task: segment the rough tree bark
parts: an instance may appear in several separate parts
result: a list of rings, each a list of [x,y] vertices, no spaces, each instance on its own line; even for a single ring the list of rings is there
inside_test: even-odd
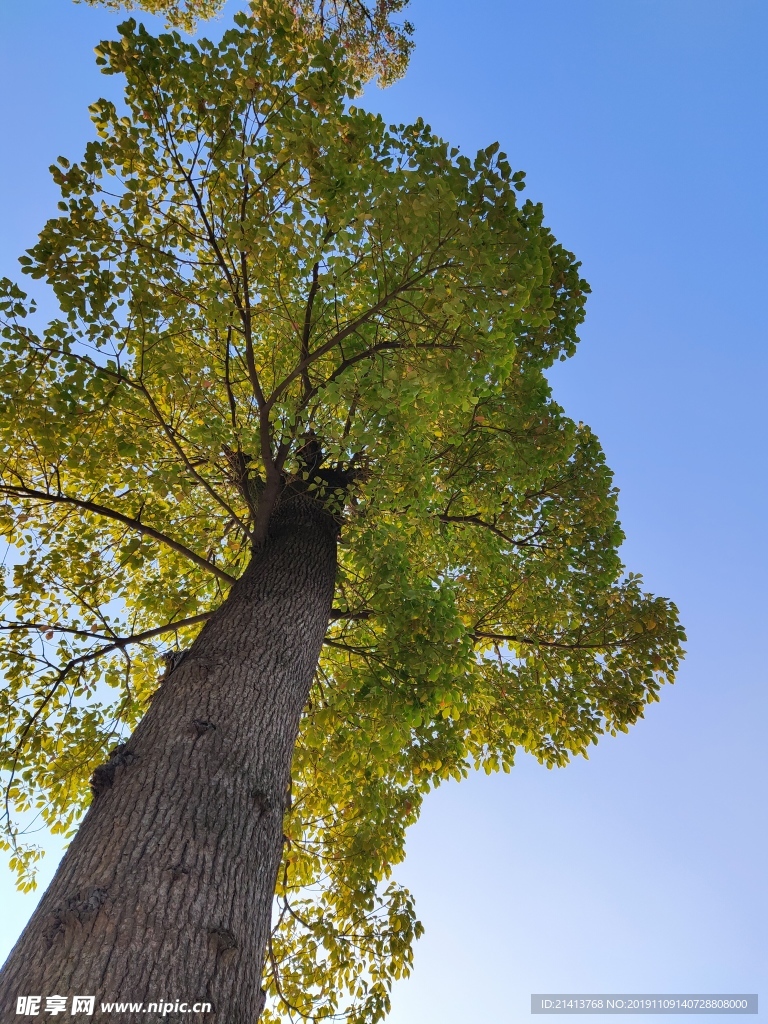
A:
[[[52,882],[0,974],[2,1021],[15,1020],[15,999],[21,995],[96,995],[95,1019],[100,1019],[99,1001],[209,1001],[214,1009],[205,1019],[227,1024],[255,1024],[265,1002],[260,983],[283,840],[282,824],[295,739],[329,620],[336,572],[337,523],[312,498],[297,496],[279,502],[266,542],[188,652],[160,688],[134,734],[93,777],[95,799]],[[120,1021],[147,1021],[146,1013],[120,1013]]]

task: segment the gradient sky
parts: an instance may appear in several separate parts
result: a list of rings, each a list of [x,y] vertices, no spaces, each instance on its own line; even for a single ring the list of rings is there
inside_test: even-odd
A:
[[[768,3],[758,0],[412,0],[418,42],[407,78],[386,91],[369,89],[364,102],[397,124],[422,116],[437,132],[469,153],[498,139],[515,169],[528,171],[526,195],[544,204],[547,222],[562,243],[578,255],[593,289],[578,355],[551,373],[555,395],[574,419],[587,421],[600,436],[620,490],[627,567],[644,574],[647,588],[676,600],[688,632],[688,656],[678,680],[629,735],[606,739],[584,760],[551,772],[524,756],[511,775],[447,784],[429,798],[396,876],[412,889],[427,933],[417,945],[415,975],[395,987],[390,1024],[505,1024],[528,1018],[531,992],[768,993],[765,768],[766,530],[766,166]],[[91,52],[98,39],[113,35],[119,16],[62,0],[5,0],[0,9],[0,274],[19,276],[14,260],[32,241],[57,202],[46,168],[59,153],[76,159],[91,134],[86,106],[100,95],[116,96],[119,82],[99,76]],[[38,897],[19,897],[4,864],[0,869],[0,958],[9,950]],[[46,883],[56,864],[53,842],[40,879]]]

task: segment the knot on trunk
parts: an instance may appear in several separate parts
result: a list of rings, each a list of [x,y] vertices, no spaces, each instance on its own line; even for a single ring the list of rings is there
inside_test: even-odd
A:
[[[236,949],[238,945],[236,938],[230,930],[222,927],[215,927],[208,930],[209,941],[217,955]]]
[[[98,797],[113,786],[116,773],[121,766],[130,764],[134,759],[134,755],[126,750],[126,743],[120,743],[113,749],[107,762],[97,767],[91,775],[90,784],[94,799]]]
[[[107,903],[109,898],[107,890],[99,887],[93,887],[84,897],[80,891],[68,899],[63,904],[56,908],[50,916],[47,936],[49,945],[53,943],[57,936],[73,925],[83,926],[97,915],[102,906]]]
[[[270,812],[275,806],[273,801],[268,793],[260,788],[257,787],[251,790],[251,795],[256,813],[259,817]]]
[[[160,678],[161,683],[165,681],[176,668],[180,665],[182,661],[189,653],[187,649],[181,650],[169,650],[159,655],[165,664],[164,672]]]
[[[198,719],[194,719],[192,723],[193,729],[198,737],[216,729],[216,725],[208,720]]]

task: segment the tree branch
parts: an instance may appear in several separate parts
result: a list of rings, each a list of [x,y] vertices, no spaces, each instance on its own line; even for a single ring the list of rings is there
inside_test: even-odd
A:
[[[256,402],[260,410],[265,406],[266,402],[257,371],[253,346],[252,325],[252,314],[250,300],[248,275],[247,256],[245,252],[241,252],[240,256],[244,306],[239,302],[243,323],[246,348],[246,363],[249,377]]]
[[[499,537],[507,543],[515,547],[522,547],[531,546],[532,542],[542,532],[541,528],[521,540],[516,540],[503,532],[493,524],[481,519],[477,514],[459,516],[442,513],[435,516],[440,522],[473,525],[481,526]]]
[[[639,638],[637,634],[612,641],[605,641],[601,643],[566,643],[559,641],[542,639],[542,638],[508,634],[498,634],[475,631],[471,635],[474,640],[486,640],[496,643],[503,643],[507,642],[520,643],[530,646],[542,646],[559,649],[570,650],[604,650],[616,647],[629,646]]]
[[[147,630],[140,633],[116,639],[95,651],[90,651],[71,660],[59,670],[45,697],[30,716],[19,736],[14,752],[14,757],[5,791],[5,819],[10,824],[10,810],[9,799],[20,755],[25,739],[48,705],[59,687],[72,670],[78,667],[116,650],[123,651],[129,644],[142,642],[157,636],[205,621],[213,615],[215,611],[210,611]]]
[[[427,269],[400,284],[362,314],[350,322],[326,342],[300,360],[296,367],[278,384],[267,401],[267,408],[271,409],[290,384],[312,364],[357,330],[383,309],[400,294],[413,288],[422,280],[432,274],[451,265],[450,261]]]
[[[315,262],[312,272],[312,282],[307,299],[301,343],[300,360],[303,363],[309,359],[309,345],[313,304],[318,287],[319,275],[319,262]],[[301,374],[304,392],[304,405],[307,401],[312,389],[306,365]]]
[[[230,368],[230,353],[232,329],[231,324],[227,328],[227,335],[225,353],[224,375],[230,411],[233,432],[237,432],[237,414],[236,403],[232,387]]]
[[[110,644],[96,652],[92,656],[97,657],[116,649],[122,649],[130,644],[144,641],[158,635],[202,622],[211,617],[214,611],[209,611],[185,619],[173,622],[125,637],[111,637],[85,630],[63,626],[56,624],[13,622],[0,625],[0,631],[35,630],[42,632],[62,632],[102,640],[109,640]],[[91,658],[91,652],[77,660]]]
[[[364,620],[373,616],[376,613],[370,609],[363,609],[356,611],[347,611],[333,607],[331,610],[329,621],[347,620],[348,621]]]
[[[174,449],[180,457],[191,476],[203,487],[220,507],[224,509],[235,522],[240,526],[244,533],[247,533],[246,526],[229,505],[216,491],[202,475],[198,473],[174,435],[174,431],[166,421],[145,385],[139,381],[137,387],[145,397],[157,421]]]
[[[219,578],[229,583],[235,582],[235,578],[203,557],[159,531],[143,523],[139,519],[131,517],[112,509],[84,499],[80,499],[59,493],[54,494],[22,486],[0,484],[0,493],[55,504],[63,504],[82,509],[121,523],[141,534],[150,537],[187,558],[199,567],[211,572]]]
[[[309,346],[312,323],[312,314],[315,297],[318,289],[320,260],[317,260],[312,267],[312,283],[307,298],[301,342],[300,361],[303,362],[309,358]],[[307,402],[312,389],[306,366],[301,374],[304,391],[304,405]],[[335,232],[329,228],[323,238],[321,245],[321,252],[329,240],[333,237]]]

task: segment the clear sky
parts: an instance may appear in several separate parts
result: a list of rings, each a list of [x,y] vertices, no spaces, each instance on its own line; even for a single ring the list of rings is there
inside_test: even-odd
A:
[[[766,647],[766,352],[768,5],[758,0],[412,0],[418,42],[407,78],[387,91],[369,90],[365,103],[398,124],[420,117],[467,153],[498,139],[515,169],[528,171],[528,196],[542,202],[557,239],[578,255],[593,289],[579,353],[551,374],[555,395],[573,418],[588,421],[601,439],[620,488],[627,568],[644,573],[648,589],[675,599],[689,634],[688,655],[678,681],[629,735],[605,739],[587,760],[550,773],[527,758],[509,775],[446,785],[428,799],[397,876],[413,890],[427,932],[417,945],[415,975],[394,989],[391,1024],[506,1024],[528,1018],[530,992],[757,992],[768,1000],[765,651]],[[86,106],[101,94],[115,95],[118,82],[98,75],[91,50],[121,20],[110,13],[58,0],[8,1],[0,6],[0,273],[17,277],[15,257],[31,244],[57,199],[46,168],[59,153],[76,159],[91,131]],[[37,898],[17,896],[5,867],[1,868],[0,958],[9,950]],[[41,876],[48,880],[57,859],[52,851]]]

